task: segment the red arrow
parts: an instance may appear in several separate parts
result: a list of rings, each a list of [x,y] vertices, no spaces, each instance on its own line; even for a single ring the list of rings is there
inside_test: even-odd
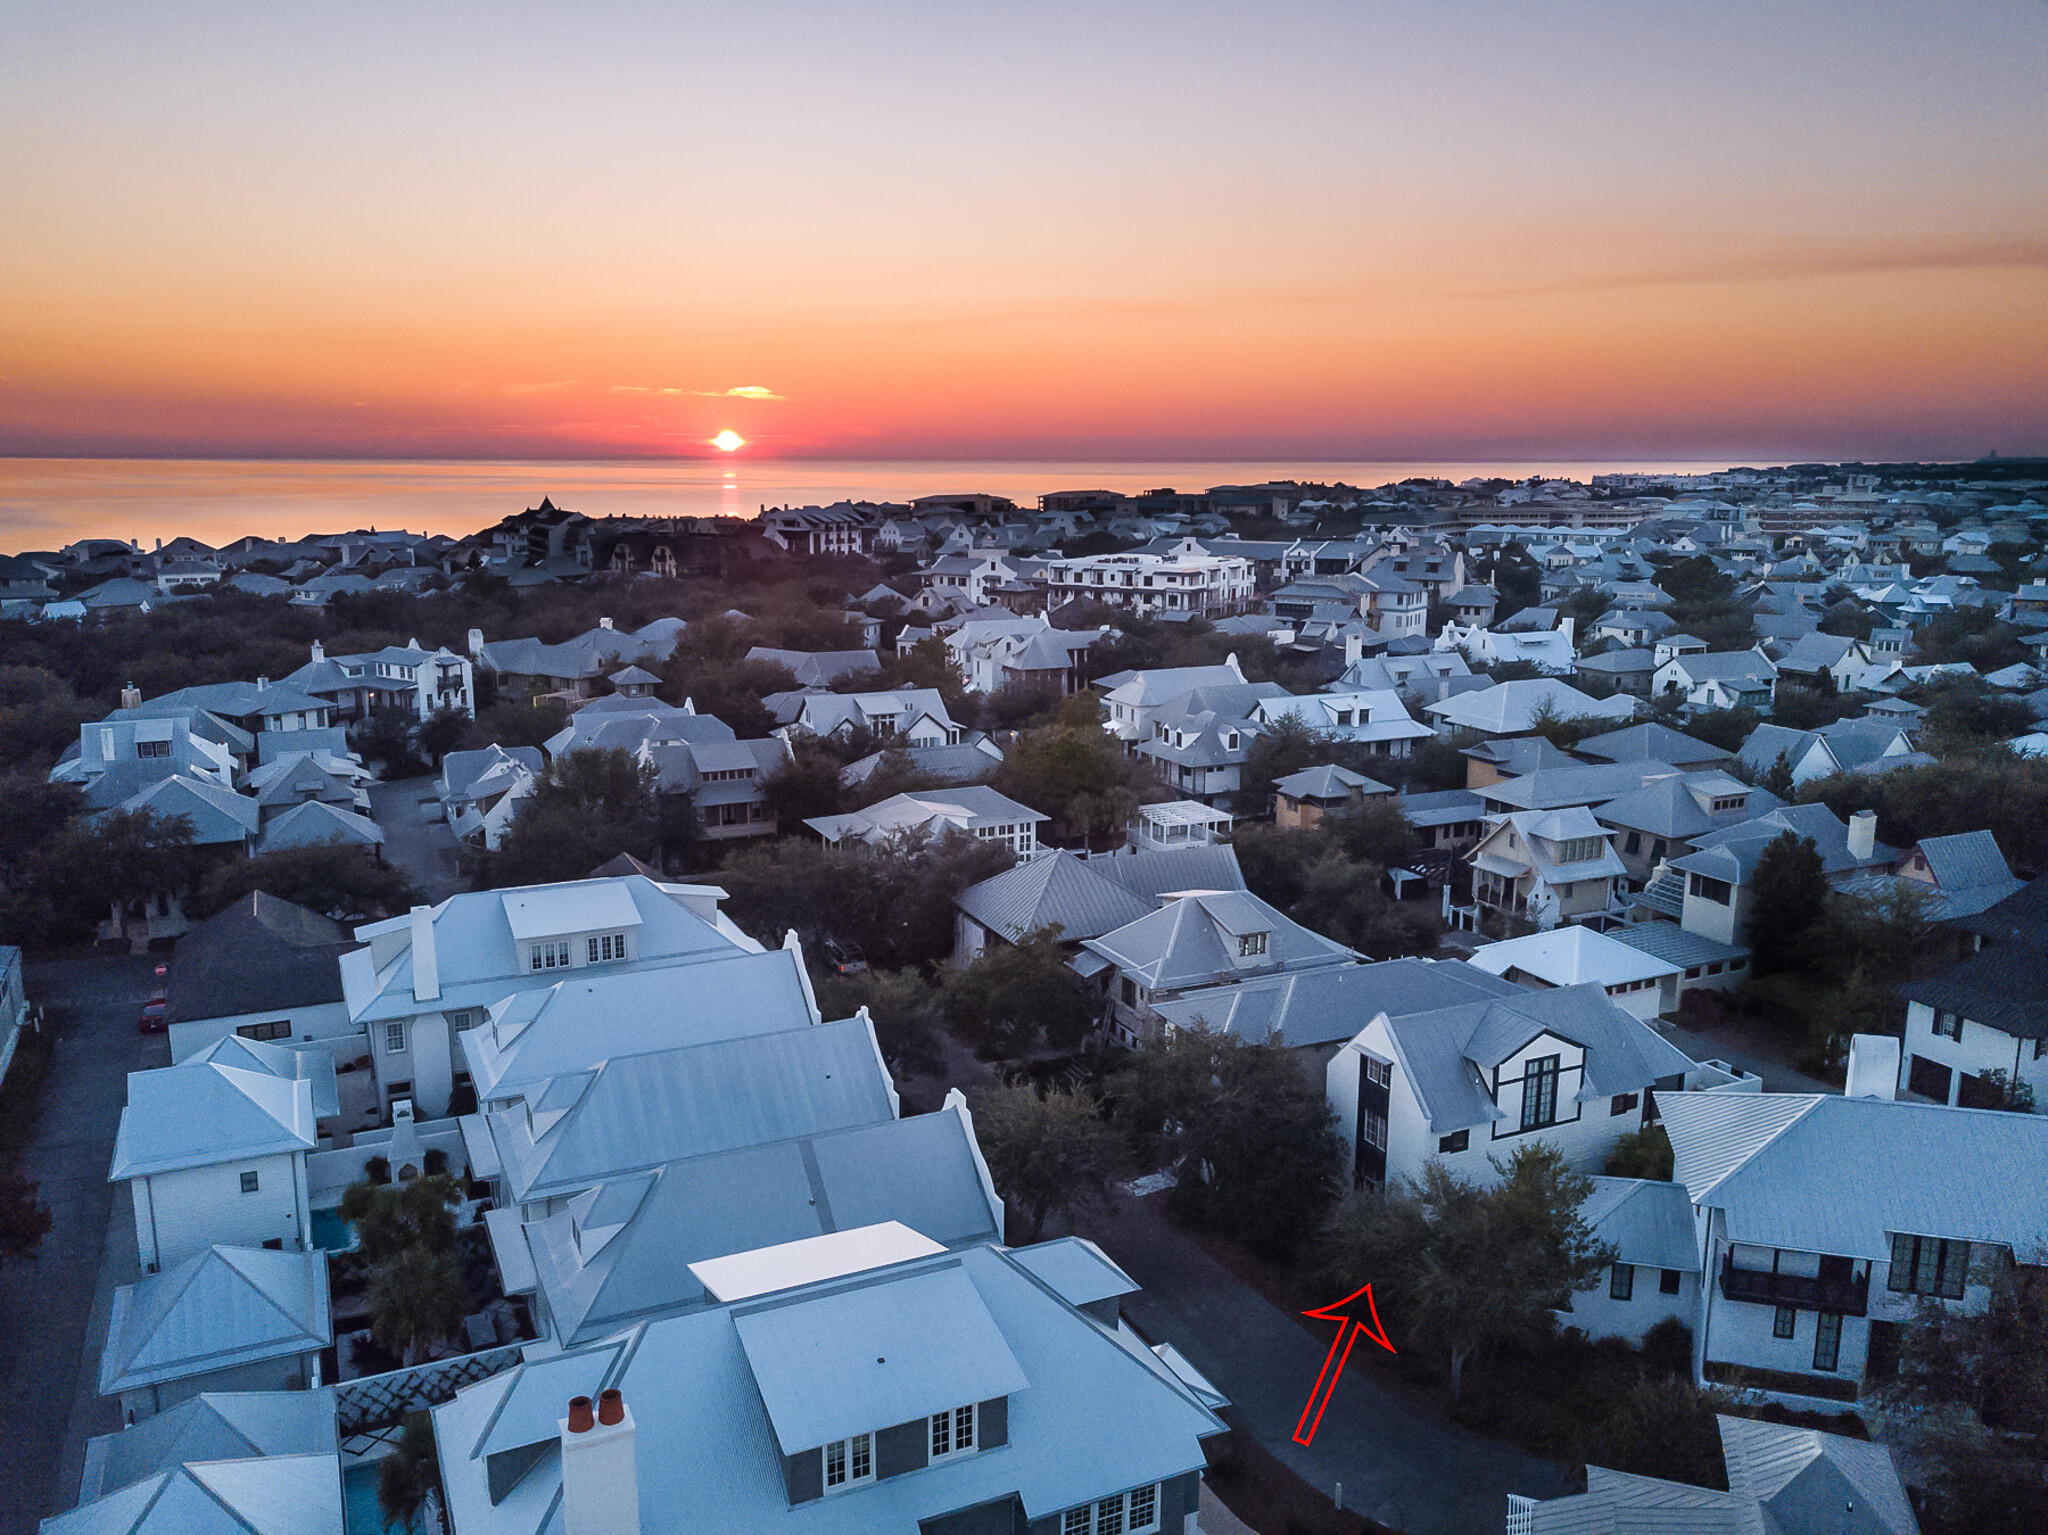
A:
[[[1304,1316],[1338,1321],[1340,1326],[1293,1436],[1294,1441],[1306,1446],[1311,1443],[1357,1338],[1363,1334],[1391,1352],[1396,1352],[1380,1322],[1369,1283],[1341,1300],[1321,1308],[1302,1312]],[[1354,1304],[1362,1298],[1371,1320],[1370,1324],[1353,1314]]]

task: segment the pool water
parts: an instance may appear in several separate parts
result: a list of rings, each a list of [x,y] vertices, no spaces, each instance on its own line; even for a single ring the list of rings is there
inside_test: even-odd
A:
[[[322,1251],[337,1252],[352,1250],[357,1240],[351,1225],[342,1219],[337,1209],[317,1209],[310,1212],[310,1234],[314,1247]]]
[[[372,1462],[347,1468],[343,1473],[344,1505],[344,1527],[347,1535],[386,1535],[387,1531],[398,1532],[401,1527],[387,1524],[377,1501],[378,1465]],[[417,1520],[403,1528],[407,1535],[417,1535],[424,1527]]]

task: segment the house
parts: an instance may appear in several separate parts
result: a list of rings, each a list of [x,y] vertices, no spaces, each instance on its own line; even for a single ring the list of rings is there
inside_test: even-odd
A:
[[[1219,664],[1177,668],[1163,668],[1118,672],[1098,679],[1094,685],[1103,693],[1105,727],[1126,743],[1134,743],[1152,737],[1152,721],[1160,710],[1200,688],[1222,688],[1246,682],[1234,654]]]
[[[1522,661],[1554,675],[1570,675],[1578,658],[1573,642],[1573,620],[1567,615],[1552,629],[1536,630],[1497,627],[1490,630],[1447,622],[1435,637],[1434,648],[1440,651],[1459,650],[1471,663],[1488,666]]]
[[[1185,539],[1169,554],[1127,553],[1050,559],[1043,563],[1050,609],[1076,600],[1126,609],[1139,615],[1174,618],[1223,616],[1245,611],[1255,593],[1252,562],[1241,556],[1208,554],[1195,539]]]
[[[888,748],[850,762],[839,774],[842,788],[857,788],[869,782],[873,775],[895,760],[927,780],[943,784],[983,782],[999,768],[1005,758],[1001,748],[985,733],[972,732],[955,744]]]
[[[1902,856],[1898,850],[1876,842],[1876,815],[1870,811],[1857,812],[1846,825],[1822,803],[1781,806],[1758,817],[1698,836],[1693,853],[1669,861],[1668,874],[1652,880],[1652,890],[1665,878],[1682,877],[1684,886],[1681,926],[1730,945],[1746,942],[1753,872],[1766,847],[1785,832],[1814,843],[1829,881],[1838,884],[1859,875],[1890,870]]]
[[[1691,853],[1699,839],[1715,831],[1737,825],[1785,805],[1780,797],[1717,770],[1658,776],[1636,789],[1593,805],[1594,818],[1617,833],[1615,846],[1626,867],[1628,880],[1639,886],[1648,882],[1665,861]]]
[[[1658,723],[1646,722],[1616,731],[1585,737],[1572,747],[1573,754],[1596,762],[1653,761],[1668,763],[1687,772],[1726,767],[1733,754]]]
[[[764,662],[780,666],[789,671],[801,687],[827,688],[848,677],[881,670],[880,658],[874,650],[810,652],[756,646],[748,651],[744,659],[751,662]]]
[[[1490,737],[1526,735],[1547,717],[1565,720],[1593,717],[1614,720],[1618,725],[1632,722],[1637,709],[1634,700],[1624,696],[1596,699],[1552,677],[1500,683],[1423,706],[1423,712],[1435,720],[1440,731],[1471,730]]]
[[[414,640],[403,646],[392,646],[373,652],[328,657],[319,641],[312,642],[310,662],[286,679],[287,684],[330,704],[339,720],[356,720],[391,711],[418,720],[446,710],[473,717],[475,710],[474,666],[471,659],[441,646],[430,652]]]
[[[686,624],[679,618],[657,619],[636,631],[619,631],[609,618],[601,618],[597,627],[558,645],[531,638],[485,642],[481,629],[469,631],[466,648],[472,663],[493,673],[500,694],[530,697],[561,696],[572,700],[588,698],[598,693],[600,681],[624,665],[658,667],[668,661]]]
[[[1523,773],[1506,775],[1476,791],[1492,813],[1501,814],[1519,810],[1545,810],[1594,805],[1638,791],[1643,785],[1678,776],[1674,765],[1653,761],[1586,763],[1568,757],[1561,765],[1538,767]]]
[[[1001,618],[968,616],[945,628],[943,638],[947,652],[968,688],[989,694],[1006,688],[1029,689],[1069,696],[1083,686],[1083,669],[1092,648],[1109,636],[1106,627],[1075,630],[1055,628],[1044,614],[1015,618],[1006,613]]]
[[[1245,886],[1232,848],[1221,843],[1204,846],[1184,844],[1174,849],[1085,858],[1063,849],[1052,849],[964,890],[956,899],[955,964],[969,964],[991,942],[1017,943],[1040,929],[1057,928],[1062,942],[1070,945],[1111,932],[1158,909],[1161,889],[1241,890]]]
[[[1538,989],[1597,984],[1613,1002],[1646,1023],[1678,1008],[1678,982],[1684,968],[1576,923],[1559,928],[1481,945],[1469,955],[1469,964],[1523,987]]]
[[[799,555],[820,556],[864,555],[871,550],[883,518],[882,509],[874,504],[842,501],[828,506],[786,507],[762,510],[757,520],[762,537],[779,547]]]
[[[1869,717],[1840,720],[1811,731],[1793,731],[1781,726],[1761,725],[1746,738],[1738,755],[1745,766],[1758,773],[1770,773],[1781,759],[1786,763],[1795,787],[1818,777],[1868,768],[1891,759],[1908,757],[1915,751],[1906,727],[1891,719]]]
[[[1251,977],[1356,962],[1357,953],[1298,924],[1248,891],[1196,891],[1175,895],[1154,912],[1084,943],[1072,967],[1103,992],[1105,1024],[1113,1038],[1132,1045],[1158,1036],[1166,1023],[1159,1005],[1197,993],[1211,996]]]
[[[968,784],[898,795],[851,813],[806,819],[805,823],[830,848],[853,842],[873,844],[920,836],[941,837],[952,831],[981,840],[1002,842],[1021,860],[1035,856],[1040,848],[1038,828],[1049,819],[984,785]]]
[[[1394,788],[1337,765],[1323,764],[1274,780],[1276,824],[1283,828],[1313,828],[1327,815],[1358,807],[1368,799],[1395,795]]]
[[[1191,799],[1208,804],[1236,795],[1242,787],[1242,767],[1261,728],[1255,717],[1258,706],[1273,699],[1290,697],[1278,683],[1238,684],[1195,688],[1163,704],[1152,713],[1149,735],[1135,743],[1135,753],[1148,759],[1152,770],[1160,781]]]
[[[1483,739],[1459,753],[1466,761],[1467,789],[1476,793],[1510,779],[1538,772],[1560,770],[1584,765],[1543,736]]]
[[[210,1462],[235,1462],[223,1486],[209,1489],[233,1504],[233,1494],[242,1477],[268,1477],[271,1463],[283,1457],[328,1459],[333,1482],[331,1529],[340,1529],[340,1488],[336,1416],[332,1402],[322,1392],[208,1392],[192,1397],[141,1423],[87,1440],[80,1493],[81,1516],[87,1505],[144,1481],[190,1467],[203,1479]],[[124,1529],[184,1530],[193,1510],[187,1507],[181,1516],[166,1517],[160,1525],[115,1526]],[[292,1494],[292,1506],[325,1511],[321,1499],[305,1500],[311,1483]],[[72,1524],[44,1524],[44,1530],[103,1529],[102,1525],[81,1517]],[[170,1504],[167,1515],[182,1501],[173,1493],[150,1493],[152,1508]],[[260,1528],[254,1510],[244,1510],[252,1528]]]
[[[280,1452],[219,1460],[204,1454],[176,1460],[110,1494],[83,1500],[78,1508],[42,1521],[41,1535],[190,1535],[197,1531],[334,1535],[346,1528],[340,1456],[332,1451],[313,1454]],[[147,1432],[154,1419],[126,1432]],[[323,1406],[331,1420],[332,1407]]]
[[[522,802],[532,793],[546,767],[542,749],[532,746],[506,748],[494,744],[480,749],[450,752],[443,759],[438,788],[446,822],[461,841],[491,849],[499,847]]]
[[[698,743],[733,742],[737,733],[715,716],[697,713],[691,701],[678,708],[653,699],[613,697],[592,700],[572,714],[564,728],[542,744],[550,761],[557,761],[575,751],[619,749],[638,754],[643,747],[677,742]]]
[[[433,1414],[448,1510],[456,1535],[527,1535],[558,1517],[566,1530],[752,1530],[802,1522],[824,1531],[1018,1529],[1100,1534],[1189,1528],[1195,1516],[1206,1439],[1223,1431],[1220,1396],[1170,1350],[1149,1350],[1118,1318],[1117,1299],[1136,1285],[1083,1242],[1014,1249],[981,1243],[951,1250],[902,1223],[882,1222],[699,1262],[692,1269],[714,1303],[507,1370],[461,1390]]]
[[[1670,1320],[1689,1328],[1701,1304],[1700,1256],[1695,1239],[1692,1206],[1683,1187],[1673,1182],[1594,1176],[1592,1191],[1578,1212],[1597,1240],[1616,1249],[1615,1261],[1595,1289],[1574,1293],[1558,1316],[1560,1326],[1578,1329],[1592,1339],[1620,1338],[1638,1346],[1652,1329]]]
[[[1399,794],[1392,803],[1429,849],[1460,852],[1475,844],[1486,829],[1486,807],[1477,794],[1467,789]]]
[[[2031,938],[1991,942],[1946,970],[1902,984],[1898,989],[1908,1004],[1898,1090],[1943,1104],[1990,1108],[2003,1108],[2008,1090],[2020,1085],[2032,1089],[2038,1102],[2048,1101],[2048,954],[2037,931]]]
[[[1728,1491],[1723,1491],[1587,1465],[1585,1492],[1542,1500],[1510,1495],[1507,1529],[1514,1535],[1581,1535],[1588,1531],[1768,1531],[1775,1535],[1919,1535],[1913,1506],[1888,1446],[1814,1429],[1717,1414]]]
[[[1775,697],[1777,671],[1770,659],[1754,649],[1745,651],[1680,653],[1659,664],[1651,680],[1654,697],[1680,696],[1690,710],[1747,707],[1767,715]]]
[[[171,1067],[130,1073],[108,1180],[130,1184],[142,1271],[153,1274],[217,1243],[302,1250],[310,1232],[306,1155],[319,1144],[317,1123],[339,1114],[334,1061],[324,1050],[301,1051],[232,1036]]]
[[[1898,865],[1898,878],[1920,894],[1922,913],[1931,920],[1948,923],[1976,915],[2022,890],[2026,884],[2014,876],[1991,830],[1982,830],[1921,839]]]
[[[173,1063],[185,1062],[219,1041],[230,1038],[289,1047],[317,1045],[339,1065],[368,1049],[360,1028],[349,1019],[338,962],[354,946],[341,923],[258,890],[189,929],[178,941],[165,985],[165,1018]]]
[[[1650,696],[1655,664],[1651,650],[1618,648],[1597,654],[1579,657],[1572,676],[1580,683],[1601,688],[1609,693],[1623,693],[1644,699]]]
[[[887,691],[843,694],[811,690],[770,694],[762,701],[778,724],[795,733],[843,739],[863,732],[878,739],[899,740],[910,746],[941,746],[959,743],[963,732],[951,717],[941,694],[934,688],[909,688]]]
[[[367,785],[375,779],[356,757],[323,749],[275,754],[247,774],[243,790],[256,801],[265,823],[301,804],[315,802],[363,816],[371,810]]]
[[[1883,1375],[1897,1357],[1900,1332],[1924,1302],[1981,1308],[1995,1273],[2016,1260],[2031,1262],[2048,1240],[2048,1120],[2031,1115],[1819,1094],[1675,1094],[1659,1100],[1676,1172],[1694,1207],[1706,1280],[1705,1303],[1694,1326],[1694,1369],[1701,1382],[1734,1382],[1804,1407],[1857,1401],[1867,1375]]]
[[[1253,707],[1250,718],[1263,726],[1290,719],[1319,734],[1366,745],[1374,755],[1405,759],[1414,741],[1433,737],[1431,728],[1414,720],[1400,696],[1392,691],[1328,691],[1305,695],[1284,695],[1261,698]]]
[[[1374,1014],[1326,1065],[1326,1090],[1355,1186],[1378,1188],[1416,1179],[1433,1159],[1467,1180],[1487,1185],[1498,1180],[1495,1157],[1504,1163],[1528,1136],[1558,1150],[1574,1168],[1598,1168],[1621,1136],[1654,1121],[1650,1089],[1681,1089],[1697,1064],[1592,984],[1464,998],[1426,1011]]]
[[[406,1098],[429,1120],[446,1114],[454,1088],[471,1084],[455,1035],[479,1023],[488,1008],[516,993],[545,989],[575,972],[599,966],[672,970],[679,984],[688,984],[682,968],[713,958],[761,948],[718,910],[724,893],[713,886],[661,884],[639,875],[451,895],[436,906],[416,906],[408,915],[356,928],[361,946],[341,956],[340,967],[350,1021],[367,1034],[376,1078],[386,1104]]]
[[[1474,869],[1473,898],[1481,907],[1526,920],[1542,930],[1567,920],[1609,912],[1614,906],[1615,880],[1626,876],[1626,867],[1613,849],[1613,832],[1599,824],[1584,806],[1576,806],[1564,809],[1519,811],[1498,818],[1481,837],[1468,857]]]
[[[320,1352],[333,1344],[326,1254],[214,1245],[115,1291],[98,1377],[99,1394],[119,1399],[124,1422],[136,1423],[203,1393],[302,1389],[320,1384]]]

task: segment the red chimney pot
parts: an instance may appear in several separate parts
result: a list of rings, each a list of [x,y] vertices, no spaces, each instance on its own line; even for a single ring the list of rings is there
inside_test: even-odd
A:
[[[568,1424],[569,1432],[579,1434],[589,1432],[593,1426],[592,1401],[590,1397],[580,1395],[572,1398],[569,1405]]]
[[[615,1388],[608,1388],[600,1393],[597,1406],[598,1421],[605,1425],[616,1425],[623,1420],[624,1406],[621,1392]]]

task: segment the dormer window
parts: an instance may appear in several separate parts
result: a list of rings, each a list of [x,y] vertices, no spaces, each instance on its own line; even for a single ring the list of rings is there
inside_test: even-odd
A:
[[[569,943],[565,940],[549,940],[529,945],[529,961],[532,972],[555,968],[568,968],[571,963]]]
[[[862,1433],[823,1446],[824,1487],[827,1493],[874,1480],[873,1435]]]
[[[1258,932],[1240,935],[1238,941],[1238,953],[1241,958],[1257,957],[1264,956],[1268,951],[1269,934],[1265,932]]]
[[[625,932],[618,932],[593,936],[587,939],[587,962],[592,963],[623,959],[627,957]]]
[[[976,1405],[969,1404],[931,1415],[929,1422],[930,1459],[934,1461],[973,1451],[977,1448]]]

